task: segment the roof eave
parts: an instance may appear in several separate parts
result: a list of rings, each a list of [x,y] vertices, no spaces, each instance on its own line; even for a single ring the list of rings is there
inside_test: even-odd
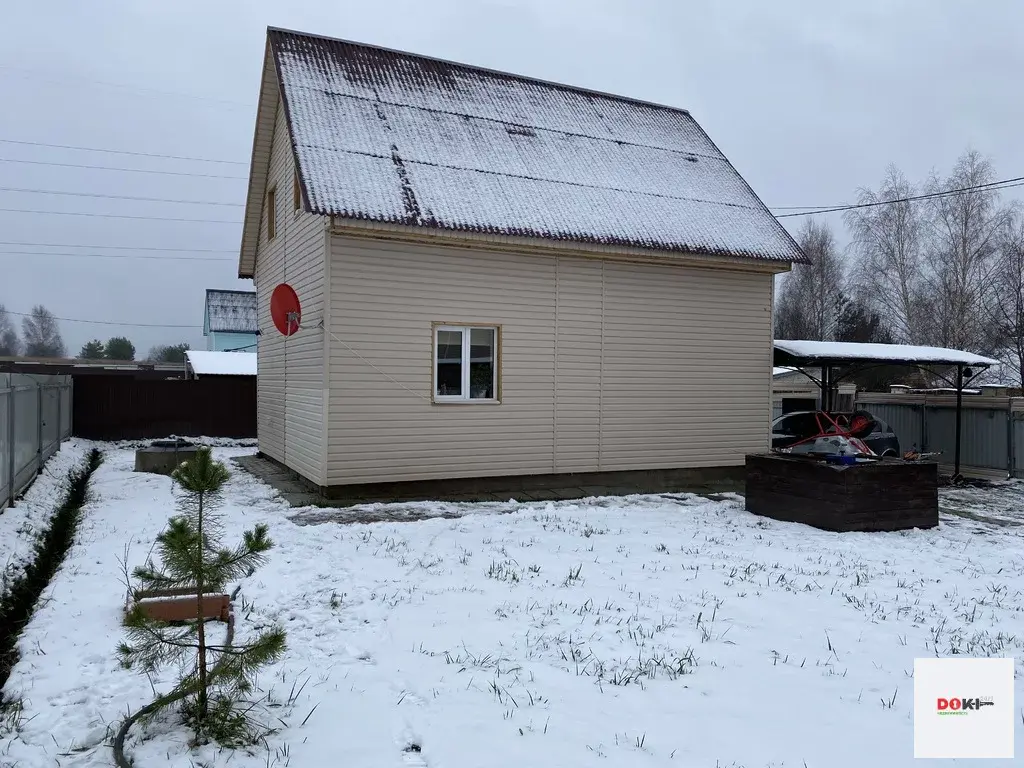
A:
[[[765,258],[739,254],[715,253],[696,250],[663,249],[621,244],[609,244],[566,239],[556,239],[528,236],[484,233],[446,228],[434,228],[329,214],[330,232],[334,235],[342,235],[379,240],[399,241],[455,247],[483,248],[488,250],[521,252],[525,249],[532,252],[651,262],[651,261],[692,266],[715,266],[744,271],[755,271],[776,274],[790,270],[792,262],[786,258]]]
[[[255,120],[254,134],[239,259],[238,278],[252,278],[254,274],[264,195],[266,191],[271,155],[276,106],[280,96],[280,88],[271,45],[268,36],[265,48],[260,90]],[[269,136],[267,125],[269,121]]]
[[[789,241],[795,257],[788,259],[789,265],[800,264],[806,265],[812,263],[795,239],[763,202],[743,175],[728,158],[695,117],[693,123],[697,130],[701,132],[708,141],[718,152],[749,192],[764,212],[777,226],[782,233],[784,238]]]

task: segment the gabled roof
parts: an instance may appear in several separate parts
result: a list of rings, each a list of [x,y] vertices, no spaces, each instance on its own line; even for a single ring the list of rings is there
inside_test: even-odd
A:
[[[204,333],[216,332],[256,333],[258,328],[256,292],[207,289],[206,294]]]
[[[351,219],[477,233],[786,262],[804,260],[797,245],[687,111],[362,44],[270,28],[259,112],[275,112],[279,93],[283,101],[307,211]],[[240,273],[251,271],[267,169],[268,137],[261,135],[273,121],[258,117]]]

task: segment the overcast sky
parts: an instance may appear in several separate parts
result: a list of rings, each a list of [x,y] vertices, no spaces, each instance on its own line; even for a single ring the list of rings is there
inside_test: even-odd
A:
[[[1024,68],[1024,3],[1018,1],[862,0],[854,4],[788,0],[375,0],[231,1],[53,0],[45,3],[3,2],[3,44],[0,48],[0,139],[206,158],[225,162],[190,162],[0,142],[0,188],[0,208],[43,212],[0,212],[0,302],[16,313],[41,302],[61,318],[127,323],[123,327],[62,320],[61,327],[70,355],[90,338],[127,334],[143,356],[154,344],[186,341],[200,348],[205,288],[252,289],[252,283],[236,279],[240,228],[266,27],[272,25],[390,47],[688,108],[768,206],[819,205],[849,202],[858,186],[876,186],[890,161],[918,180],[934,168],[945,173],[964,149],[972,146],[992,159],[1000,179],[1024,175],[1024,100],[1019,96]],[[163,203],[31,193],[25,189],[215,202],[222,204]],[[61,215],[56,212],[216,220],[212,223]],[[94,166],[161,170],[179,175],[102,170]],[[801,219],[787,219],[794,232]]]

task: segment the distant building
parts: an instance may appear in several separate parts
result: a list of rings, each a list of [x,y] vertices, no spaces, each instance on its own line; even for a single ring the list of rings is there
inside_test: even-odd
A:
[[[204,318],[204,335],[207,341],[206,347],[207,351],[234,351],[255,352],[257,339],[257,304],[256,293],[252,291],[240,291],[207,289]]]
[[[820,387],[819,383],[822,373],[820,368],[813,368],[803,371],[788,367],[773,367],[772,396],[772,415],[774,419],[791,412],[820,410],[821,404]],[[855,404],[857,388],[853,381],[843,381],[836,386],[834,411],[852,411]]]

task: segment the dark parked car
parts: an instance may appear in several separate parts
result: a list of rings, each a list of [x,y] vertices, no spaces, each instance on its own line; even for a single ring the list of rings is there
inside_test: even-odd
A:
[[[806,411],[786,414],[774,420],[772,426],[772,448],[788,447],[804,439],[817,435],[821,429],[819,425],[818,412]],[[889,425],[871,415],[874,425],[870,433],[861,438],[877,455],[899,457],[901,454],[899,440]],[[831,415],[842,428],[847,426],[853,414],[836,412]],[[820,423],[826,426],[830,424],[826,417],[822,416]]]

